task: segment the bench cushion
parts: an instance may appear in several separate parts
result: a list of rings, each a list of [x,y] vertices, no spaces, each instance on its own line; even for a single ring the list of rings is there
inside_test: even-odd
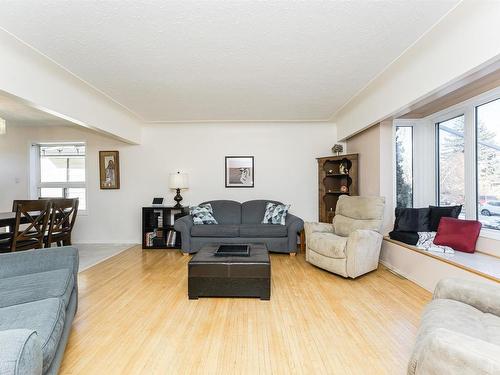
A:
[[[65,315],[65,306],[63,301],[59,298],[50,298],[42,300],[0,308],[0,330],[21,329],[27,329],[36,331],[41,344],[43,360],[43,372],[45,373],[51,364],[59,344],[64,325]]]
[[[0,279],[0,307],[3,307],[55,297],[60,297],[63,301],[66,308],[74,286],[74,277],[72,272],[68,269],[60,269],[51,271],[37,273]]]
[[[215,225],[194,225],[191,230],[191,236],[194,237],[239,237],[240,232],[239,229],[239,225],[214,224]]]
[[[242,224],[240,227],[240,237],[247,238],[266,238],[281,237],[285,237],[288,235],[286,226],[274,224]]]

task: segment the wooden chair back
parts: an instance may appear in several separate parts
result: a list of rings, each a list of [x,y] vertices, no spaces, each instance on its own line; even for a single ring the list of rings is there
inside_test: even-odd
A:
[[[16,214],[11,243],[11,251],[42,248],[45,234],[46,232],[52,205],[51,201],[43,200],[15,200],[13,204],[13,210]],[[21,228],[21,225],[25,225],[25,227]]]
[[[52,212],[49,224],[48,234],[45,243],[45,247],[50,247],[53,242],[62,242],[67,245],[71,245],[71,235],[77,215],[79,202],[78,198],[72,199],[56,198],[50,200],[52,204]]]

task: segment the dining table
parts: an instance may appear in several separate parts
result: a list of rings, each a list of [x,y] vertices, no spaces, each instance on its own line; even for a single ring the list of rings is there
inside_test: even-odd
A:
[[[16,213],[14,212],[0,212],[0,228],[5,227],[13,227],[15,224]]]

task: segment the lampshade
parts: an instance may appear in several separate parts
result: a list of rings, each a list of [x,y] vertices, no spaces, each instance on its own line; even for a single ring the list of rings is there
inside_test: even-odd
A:
[[[169,188],[174,189],[187,189],[189,184],[188,183],[188,174],[186,173],[182,173],[178,172],[176,173],[171,173],[169,177]]]

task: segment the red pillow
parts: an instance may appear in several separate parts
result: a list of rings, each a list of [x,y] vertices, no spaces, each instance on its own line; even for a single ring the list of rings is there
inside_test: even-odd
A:
[[[478,236],[479,236],[482,224],[478,221],[472,220],[464,220],[446,217],[442,217],[440,220],[436,235],[433,244],[452,247],[455,250],[470,253],[474,253]]]

